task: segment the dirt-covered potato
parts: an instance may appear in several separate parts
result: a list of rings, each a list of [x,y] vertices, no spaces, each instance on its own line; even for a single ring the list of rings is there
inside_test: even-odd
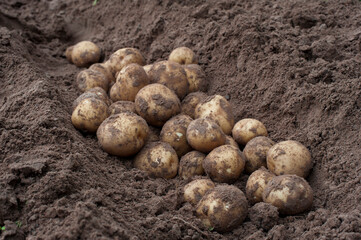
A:
[[[97,71],[103,74],[106,78],[108,80],[109,86],[110,88],[115,82],[115,78],[112,73],[112,71],[109,66],[104,63],[95,63],[97,64],[93,64],[88,68],[91,70]]]
[[[201,92],[195,92],[188,94],[182,101],[181,105],[182,107],[182,112],[187,115],[188,115],[192,118],[195,119],[195,109],[198,104],[208,96],[205,93]]]
[[[135,167],[144,171],[148,173],[152,177],[158,177],[168,179],[174,178],[177,174],[178,166],[179,162],[178,161],[178,157],[175,151],[168,143],[160,142],[148,142],[145,146],[136,156],[134,162]]]
[[[253,204],[260,202],[262,202],[262,195],[265,188],[267,184],[275,175],[267,170],[266,168],[262,167],[261,168],[253,172],[249,177],[246,184],[246,195],[250,203]]]
[[[186,133],[189,123],[194,120],[193,119],[187,115],[181,114],[178,115],[174,117],[173,117],[164,124],[160,134],[160,140],[168,143],[174,148],[177,153],[178,157],[180,157],[192,150],[192,148],[188,143],[186,137]]]
[[[129,112],[123,112],[119,114],[112,115],[103,122],[100,126],[97,131],[97,137],[100,144],[104,151],[110,154],[118,156],[125,157],[133,155],[140,151],[140,150],[144,145],[147,139],[149,130],[147,124],[144,119],[137,115],[133,113]]]
[[[144,58],[138,49],[132,48],[122,48],[113,53],[109,58],[109,60],[105,63],[112,68],[112,71],[114,75],[121,70],[126,66],[132,63],[135,63],[142,66],[146,64]]]
[[[235,147],[239,149],[239,147],[237,143],[232,137],[227,135],[226,138],[225,144],[223,145],[230,145]]]
[[[224,133],[228,135],[231,134],[232,129],[234,125],[234,117],[232,112],[232,108],[230,104],[223,96],[218,95],[214,95],[206,98],[196,106],[195,113],[195,118],[202,118],[207,117],[212,119],[220,126]]]
[[[94,97],[90,98],[86,98],[79,102],[72,113],[71,120],[75,128],[82,131],[91,133],[95,133],[101,124],[108,116],[108,107],[105,102]]]
[[[188,94],[189,90],[189,85],[185,71],[181,65],[177,63],[168,61],[162,61],[153,64],[152,68],[148,71],[148,75],[151,83],[158,83],[164,85],[175,92],[180,99],[182,99]]]
[[[206,227],[213,229],[219,232],[224,232],[229,231],[242,224],[248,213],[248,205],[247,200],[244,194],[241,190],[234,186],[228,185],[220,185],[208,191],[199,202],[196,207],[196,213]]]
[[[197,64],[190,64],[184,66],[184,69],[186,73],[189,84],[189,92],[194,92],[201,91],[205,92],[207,89],[208,83],[206,80],[206,76],[204,72],[201,67]]]
[[[267,154],[267,165],[268,169],[277,175],[294,174],[299,176],[305,178],[307,177],[313,165],[310,152],[306,147],[297,141],[289,140],[280,142],[272,146],[269,150]]]
[[[103,89],[99,87],[95,87],[95,88],[90,89],[82,94],[75,100],[73,102],[72,106],[72,110],[74,110],[78,104],[82,101],[87,98],[95,98],[103,101],[109,106],[111,105],[111,101],[108,97],[106,93]]]
[[[73,46],[71,46],[67,48],[65,52],[66,59],[71,63],[73,63],[72,60],[72,56]]]
[[[246,145],[251,139],[256,137],[259,136],[268,136],[268,134],[267,130],[263,124],[263,123],[255,119],[247,118],[239,121],[235,124],[232,131],[232,135],[238,144],[242,145]]]
[[[245,160],[244,160],[240,150],[234,146],[228,145],[222,145],[212,150],[206,157],[203,161],[203,167],[206,173],[212,180],[216,182],[231,183],[238,179],[244,169],[245,164]]]
[[[190,49],[186,47],[179,47],[175,49],[170,53],[169,60],[170,61],[176,62],[180,64],[197,64],[198,62],[198,60],[194,52]]]
[[[196,179],[184,186],[184,200],[191,203],[191,204],[195,205],[200,201],[207,191],[214,188],[215,184],[209,179]]]
[[[106,91],[108,91],[109,85],[108,81],[104,75],[105,74],[100,73],[100,72],[88,69],[87,69],[78,73],[76,81],[79,89],[84,92],[92,88],[99,87],[105,90]]]
[[[178,173],[181,178],[187,180],[187,179],[191,179],[193,176],[202,175],[204,174],[203,163],[203,161],[206,156],[206,155],[198,151],[192,151],[188,153],[181,157],[179,164],[179,169]]]
[[[141,116],[150,124],[154,126],[159,127],[163,126],[166,121],[172,117],[180,113],[181,108],[180,101],[176,94],[171,90],[165,86],[161,84],[150,84],[141,89],[138,93],[135,98],[135,106],[137,113]]]
[[[67,48],[66,54],[71,54],[71,61],[74,64],[79,67],[87,67],[91,65],[93,63],[95,63],[99,61],[101,56],[101,49],[95,44],[89,41],[81,41],[73,46],[68,50]],[[70,57],[67,56],[68,61]]]
[[[149,75],[149,72],[153,65],[154,64],[149,64],[144,66],[143,67],[144,71],[148,74],[146,75]]]
[[[269,138],[263,136],[259,136],[252,139],[248,142],[243,150],[243,152],[246,158],[246,164],[245,169],[247,173],[251,173],[263,166],[266,167],[267,165],[266,159],[268,150],[276,143]]]
[[[130,101],[117,101],[110,105],[108,110],[110,115],[122,113],[120,112],[131,112],[136,113],[135,108],[135,103]]]
[[[273,205],[279,209],[279,213],[286,215],[292,215],[301,213],[311,208],[313,200],[313,193],[312,189],[305,179],[296,175],[283,175],[274,177],[269,181],[264,190],[262,196],[264,202],[269,203]]]
[[[213,120],[206,118],[200,118],[192,121],[189,125],[186,133],[188,142],[194,149],[204,153],[207,153],[211,151],[215,148],[224,144],[226,140],[226,136],[223,132],[221,128]]]

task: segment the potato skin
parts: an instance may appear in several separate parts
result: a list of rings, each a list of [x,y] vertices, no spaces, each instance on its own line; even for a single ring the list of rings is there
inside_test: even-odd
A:
[[[160,142],[148,142],[145,146],[136,156],[134,162],[134,166],[137,168],[147,172],[151,177],[170,179],[176,177],[177,173],[179,161],[178,163],[178,157],[175,151],[168,143]]]
[[[76,81],[79,89],[84,92],[92,88],[98,87],[102,88],[106,91],[108,91],[109,86],[108,81],[103,74],[97,71],[87,69],[80,72],[78,73]]]
[[[228,185],[220,185],[208,191],[204,196],[199,202],[196,207],[196,214],[202,221],[205,226],[209,228],[213,228],[219,232],[226,232],[231,230],[238,226],[243,222],[246,217],[248,213],[248,205],[247,200],[244,194],[241,190],[234,186]]]
[[[191,151],[181,157],[179,164],[179,169],[178,173],[181,178],[186,180],[191,179],[193,176],[202,175],[204,174],[203,164],[202,166],[203,161],[206,156],[206,155],[198,151]]]
[[[135,103],[130,101],[117,101],[110,105],[108,111],[109,111],[109,115],[118,114],[122,112],[129,112],[136,113],[135,108]]]
[[[206,76],[204,72],[201,67],[197,64],[191,64],[183,66],[186,73],[188,82],[189,82],[189,92],[194,92],[201,91],[203,92],[207,91],[208,83],[206,80]]]
[[[170,53],[169,60],[170,61],[176,62],[180,64],[197,64],[198,62],[198,60],[195,54],[190,48],[184,47],[179,47],[175,49]]]
[[[263,166],[267,168],[267,164],[266,159],[268,150],[276,143],[270,139],[270,138],[262,136],[258,136],[250,140],[246,145],[243,151],[244,154],[246,158],[246,164],[245,169],[247,173],[251,173]]]
[[[301,177],[294,175],[283,175],[281,176],[277,176],[271,179],[267,185],[263,192],[263,201],[271,204],[278,208],[280,214],[288,215],[292,215],[301,213],[311,208],[313,200],[313,193],[312,189],[305,179]]]
[[[253,138],[259,136],[268,136],[268,134],[267,130],[263,124],[263,123],[255,119],[250,118],[246,118],[237,122],[234,126],[232,130],[232,135],[236,142],[241,145],[245,145]]]
[[[92,64],[89,68],[90,70],[97,71],[103,74],[108,81],[109,87],[110,88],[115,82],[115,77],[113,75],[111,70],[109,66],[104,63],[95,63],[97,64]]]
[[[74,64],[79,67],[87,67],[94,63],[98,62],[101,56],[101,49],[95,44],[89,41],[81,41],[73,46],[71,53],[71,59]]]
[[[72,60],[72,53],[74,46],[71,46],[67,48],[65,52],[66,59],[71,63],[73,63]]]
[[[269,150],[267,154],[267,165],[268,169],[277,175],[294,174],[299,176],[305,178],[307,177],[313,165],[310,153],[306,147],[300,143],[292,140],[280,142],[272,146]]]
[[[111,101],[108,97],[106,93],[102,88],[96,87],[91,89],[90,89],[82,94],[76,99],[73,101],[72,108],[73,112],[76,107],[77,107],[79,103],[85,99],[90,98],[95,98],[100,100],[107,104],[107,106],[111,105]]]
[[[123,112],[123,113],[112,115],[103,122],[100,126],[97,132],[97,136],[98,140],[104,151],[112,155],[124,157],[130,156],[136,154],[143,147],[148,136],[149,129],[147,124],[144,119],[137,115],[133,113],[129,112]]]
[[[149,64],[144,66],[143,67],[144,71],[148,74],[146,75],[149,75],[149,72],[153,65],[154,64]]]
[[[192,205],[196,205],[202,198],[208,190],[212,189],[216,186],[215,185],[210,179],[196,179],[184,186],[184,200],[191,203]]]
[[[262,166],[261,168],[253,172],[249,177],[246,184],[246,195],[248,199],[251,204],[255,204],[259,202],[262,202],[262,195],[265,188],[267,184],[275,175]]]
[[[115,74],[121,70],[126,66],[132,63],[135,63],[142,66],[146,64],[144,58],[138,49],[132,48],[122,48],[113,53],[109,58],[109,60],[105,63],[112,68],[113,75],[115,76]]]
[[[198,104],[208,96],[205,93],[201,92],[195,92],[188,94],[182,101],[181,105],[182,107],[182,112],[187,115],[188,115],[192,118],[195,119],[195,109]]]

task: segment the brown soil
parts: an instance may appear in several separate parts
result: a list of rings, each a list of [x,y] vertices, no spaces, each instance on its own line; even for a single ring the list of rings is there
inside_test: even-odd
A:
[[[94,6],[87,0],[53,0],[49,1],[8,0],[0,2],[0,225],[7,229],[1,232],[1,239],[263,239],[361,239],[361,123],[361,2],[357,0],[303,1],[234,0],[208,1],[172,0],[156,1],[133,1],[101,0]],[[222,234],[204,228],[193,212],[193,206],[182,202],[179,192],[186,183],[178,178],[170,180],[148,178],[142,171],[132,168],[132,159],[121,159],[110,156],[102,151],[94,135],[85,135],[74,129],[70,120],[72,103],[80,94],[75,81],[79,68],[67,62],[64,53],[66,48],[81,40],[92,40],[103,49],[105,58],[118,49],[124,47],[140,48],[148,63],[166,59],[172,50],[179,46],[188,46],[196,52],[209,82],[208,94],[221,94],[231,101],[236,121],[248,117],[260,119],[268,128],[270,137],[276,141],[291,139],[302,142],[311,151],[314,162],[313,170],[307,179],[314,191],[314,203],[311,211],[295,216],[280,216],[275,225],[269,224],[265,227],[247,217],[244,223],[231,232]],[[247,175],[243,174],[235,185],[244,191]]]

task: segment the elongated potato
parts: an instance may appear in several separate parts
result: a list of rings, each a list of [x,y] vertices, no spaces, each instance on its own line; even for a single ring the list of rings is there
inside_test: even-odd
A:
[[[179,176],[184,179],[186,180],[198,175],[203,175],[204,173],[203,165],[203,161],[206,156],[206,155],[198,151],[192,151],[188,153],[181,157],[179,164]]]
[[[95,44],[89,41],[81,41],[73,46],[71,50],[67,51],[69,55],[71,52],[71,62],[75,64],[76,66],[81,67],[87,67],[94,63],[98,62],[101,56],[101,49]]]
[[[214,188],[215,184],[209,179],[197,179],[193,181],[184,186],[184,200],[191,203],[191,204],[195,205],[200,201],[207,191]]]
[[[197,64],[198,62],[198,60],[194,52],[190,49],[186,47],[178,47],[171,52],[169,58],[170,61],[176,62],[180,64]]]
[[[238,144],[242,145],[246,145],[251,139],[256,137],[259,136],[268,136],[268,134],[267,130],[263,124],[263,123],[255,119],[247,118],[239,121],[235,124],[232,130],[232,135]]]
[[[120,112],[131,112],[136,113],[135,108],[135,103],[130,101],[117,101],[110,105],[108,110],[110,115],[122,113]]]
[[[267,184],[272,178],[276,176],[265,168],[263,167],[262,167],[252,173],[249,177],[246,184],[246,194],[248,199],[251,204],[256,204],[254,203],[262,202],[262,195],[265,188]]]
[[[262,167],[262,166],[267,167],[267,163],[266,159],[268,150],[275,144],[270,138],[262,136],[258,136],[250,140],[246,145],[243,151],[244,154],[246,158],[246,164],[245,169],[247,173],[251,173]]]
[[[79,89],[84,92],[92,88],[99,87],[105,90],[106,91],[108,91],[109,85],[108,81],[103,74],[97,71],[87,69],[80,72],[79,73],[76,80]]]
[[[114,75],[121,70],[126,66],[132,63],[135,63],[142,66],[146,64],[144,58],[138,49],[132,48],[122,48],[113,53],[109,58],[109,60],[105,63],[112,68],[112,71]]]
[[[181,105],[182,107],[182,112],[187,115],[188,115],[192,118],[195,119],[195,109],[198,104],[208,96],[205,93],[201,92],[195,92],[188,94],[182,101]]]
[[[206,81],[206,76],[204,72],[201,67],[197,64],[191,64],[183,66],[186,73],[189,84],[189,92],[195,92],[200,91],[204,92],[207,90],[208,84],[207,79]]]

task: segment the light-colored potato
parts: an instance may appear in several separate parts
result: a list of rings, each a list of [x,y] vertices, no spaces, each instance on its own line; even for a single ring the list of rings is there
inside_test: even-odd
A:
[[[118,114],[122,112],[129,112],[136,113],[135,108],[135,103],[130,101],[117,101],[110,105],[108,110],[110,115]]]
[[[213,119],[222,129],[224,133],[228,135],[231,134],[232,129],[234,125],[234,117],[232,112],[232,108],[230,104],[223,96],[218,95],[214,95],[208,97],[201,102],[196,106],[195,113],[195,118],[202,118],[207,117]]]
[[[75,128],[84,132],[95,133],[100,125],[108,116],[108,108],[107,104],[103,101],[95,98],[87,98],[78,103],[78,104],[74,110],[71,117],[72,122]]]
[[[186,47],[178,47],[171,52],[169,58],[170,61],[176,62],[180,64],[197,64],[198,62],[197,56],[195,54],[192,50]]]
[[[239,148],[229,145],[222,145],[212,150],[206,157],[203,161],[203,167],[206,173],[212,180],[216,182],[231,183],[238,179],[243,171],[244,170],[245,162]]]
[[[152,68],[148,71],[148,75],[151,83],[158,83],[164,85],[175,92],[180,99],[182,99],[188,94],[189,90],[189,85],[185,71],[181,65],[177,63],[168,61],[162,61],[153,64]]]
[[[250,203],[253,204],[260,202],[262,202],[262,195],[265,188],[267,184],[275,175],[267,170],[266,168],[262,167],[252,173],[249,177],[246,184],[246,195]]]
[[[103,122],[100,126],[97,132],[97,137],[100,144],[104,151],[110,154],[118,156],[125,157],[133,155],[139,152],[142,147],[143,147],[148,136],[149,129],[147,124],[144,119],[137,115],[133,113],[129,112],[123,112],[119,114],[112,115]]]
[[[246,145],[251,139],[256,137],[259,136],[268,136],[268,133],[266,128],[263,124],[263,123],[255,119],[247,118],[246,118],[237,122],[234,126],[232,131],[232,135],[238,144],[242,145]]]
[[[109,106],[111,105],[111,101],[108,97],[106,93],[103,88],[97,87],[95,88],[89,89],[89,90],[80,95],[77,99],[73,101],[72,108],[73,112],[74,110],[80,102],[87,98],[95,98],[103,101]]]
[[[132,63],[135,63],[142,66],[146,63],[145,62],[144,58],[138,49],[132,48],[122,48],[113,53],[109,58],[109,60],[105,63],[112,68],[112,71],[114,75],[121,70],[126,66]]]
[[[267,168],[267,164],[266,159],[268,150],[276,143],[269,138],[264,136],[259,136],[250,140],[246,145],[243,151],[244,154],[246,158],[246,164],[245,169],[247,173],[251,173],[263,166]]]
[[[199,202],[196,207],[196,213],[206,227],[213,229],[219,232],[227,232],[241,225],[248,213],[248,205],[247,200],[244,194],[241,190],[234,186],[226,185],[220,185],[208,191]]]
[[[191,64],[183,66],[186,73],[189,84],[189,92],[195,92],[200,91],[204,92],[207,90],[208,84],[207,79],[206,81],[206,76],[204,72],[201,67],[197,64]]]
[[[206,155],[198,151],[192,151],[188,153],[181,157],[179,164],[179,169],[178,173],[180,177],[186,180],[190,179],[195,176],[204,174],[203,163],[203,161],[206,156]]]
[[[172,117],[180,113],[181,108],[180,101],[176,94],[171,90],[165,86],[161,84],[150,84],[141,89],[136,96],[135,101],[135,107],[138,114],[142,117],[150,124],[154,126],[159,127],[163,126],[166,121]]]
[[[196,179],[184,186],[184,200],[191,203],[192,205],[196,205],[202,198],[206,193],[209,190],[214,188],[215,184],[209,179]]]
[[[108,81],[109,85],[109,89],[115,82],[115,78],[112,73],[112,71],[109,66],[104,63],[95,63],[97,64],[93,64],[88,68],[91,70],[97,71],[101,73],[105,76]]]
[[[99,61],[101,56],[101,49],[95,44],[89,41],[82,41],[74,45],[71,51],[71,60],[76,66],[81,67],[87,67],[91,65],[93,63],[95,63]]]
[[[225,144],[223,145],[230,145],[235,147],[239,149],[239,147],[237,143],[231,136],[227,135],[226,138]]]
[[[279,213],[287,215],[292,215],[301,213],[311,208],[313,200],[313,193],[312,189],[305,179],[301,177],[294,175],[283,175],[281,176],[277,176],[271,179],[266,186],[263,192],[263,201],[271,204],[278,208]]]
[[[84,92],[92,88],[99,87],[105,90],[106,91],[108,91],[109,86],[108,81],[103,74],[97,71],[87,69],[82,71],[78,73],[76,81],[79,89]]]
[[[200,118],[192,121],[189,125],[187,129],[187,134],[186,132],[188,142],[194,149],[204,153],[207,153],[211,151],[215,148],[224,144],[226,140],[226,137],[222,130],[213,120],[206,118]]]
[[[192,118],[195,119],[195,109],[198,104],[208,96],[205,93],[201,92],[195,92],[188,94],[182,101],[181,105],[182,107],[182,112],[187,115],[188,115]]]
[[[109,94],[110,98],[113,102],[122,101],[124,101],[121,98],[120,94],[121,92],[121,88],[119,84],[120,83],[115,82],[110,89]]]
[[[178,157],[175,151],[168,143],[160,142],[148,142],[144,148],[139,152],[135,158],[134,163],[135,167],[144,171],[148,173],[152,177],[169,179],[174,178],[177,174],[178,166],[179,162],[178,161]]]
[[[154,64],[149,64],[144,66],[143,67],[144,71],[148,74],[146,75],[149,75],[149,72],[153,65]]]
[[[267,166],[269,170],[277,175],[294,174],[299,176],[305,178],[307,177],[313,165],[310,152],[305,146],[298,142],[291,140],[280,142],[272,146],[269,150],[267,154]]]
[[[71,46],[67,48],[65,52],[66,59],[71,63],[73,63],[72,60],[72,56],[73,46]]]

